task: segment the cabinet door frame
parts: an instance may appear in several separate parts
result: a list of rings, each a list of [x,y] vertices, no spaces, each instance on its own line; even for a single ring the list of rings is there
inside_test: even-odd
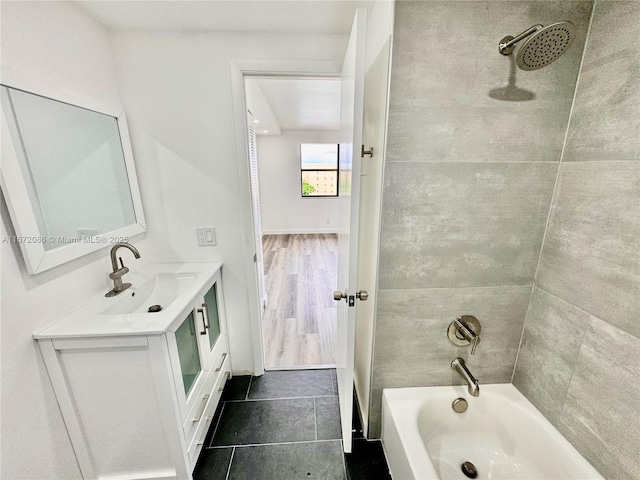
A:
[[[199,307],[198,296],[190,303],[190,307],[184,310],[171,325],[167,330],[166,337],[171,367],[171,371],[176,388],[176,392],[182,421],[184,421],[188,413],[200,398],[200,393],[204,385],[208,371],[207,364],[209,359],[203,356],[201,334],[201,326],[198,328],[198,315],[197,311]],[[196,333],[198,338],[196,343],[198,351],[201,369],[189,392],[185,394],[184,384],[176,337],[175,333],[187,318],[189,314],[193,314]]]
[[[227,337],[224,297],[222,287],[221,271],[219,269],[211,279],[200,291],[197,297],[198,307],[196,311],[197,315],[197,328],[202,335],[199,335],[201,356],[204,360],[204,368],[219,370],[224,362],[228,354]],[[203,327],[210,319],[204,317],[205,313],[203,307],[205,304],[205,294],[215,285],[216,287],[216,297],[217,303],[220,334],[212,348],[209,339],[210,330]]]

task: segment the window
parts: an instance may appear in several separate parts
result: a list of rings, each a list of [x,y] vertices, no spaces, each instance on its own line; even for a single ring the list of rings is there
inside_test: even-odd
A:
[[[338,196],[338,167],[339,163],[338,144],[301,144],[300,148],[301,170],[301,191],[303,197],[323,197]]]

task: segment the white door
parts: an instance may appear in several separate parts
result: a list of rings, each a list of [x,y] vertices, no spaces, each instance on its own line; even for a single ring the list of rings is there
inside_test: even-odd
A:
[[[339,189],[338,287],[346,297],[338,302],[337,317],[337,345],[336,356],[338,387],[344,451],[350,454],[352,446],[353,385],[354,369],[356,308],[359,301],[356,297],[357,287],[357,252],[359,219],[360,169],[361,160],[360,153],[362,140],[365,61],[364,54],[365,44],[366,10],[357,9],[343,65],[341,77],[341,127]]]
[[[258,290],[261,313],[263,312],[266,304],[266,296],[264,274],[262,236],[259,197],[259,186],[258,165],[256,137],[252,114],[248,110],[248,143],[251,183],[252,205],[252,209],[254,228],[255,255],[254,260],[257,272]]]

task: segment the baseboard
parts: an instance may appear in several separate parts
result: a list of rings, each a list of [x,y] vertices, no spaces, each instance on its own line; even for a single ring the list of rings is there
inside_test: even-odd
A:
[[[272,230],[263,230],[261,235],[272,235],[295,234],[338,234],[337,229],[333,228],[328,229],[294,229]]]

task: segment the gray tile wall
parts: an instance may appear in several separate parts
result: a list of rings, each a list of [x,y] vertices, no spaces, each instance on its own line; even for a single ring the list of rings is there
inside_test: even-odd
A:
[[[640,160],[640,46],[629,38],[640,39],[640,1],[597,1],[593,21],[586,47],[550,218],[516,367],[513,382],[592,464],[607,479],[640,478],[640,415],[640,384],[637,380],[640,369]]]
[[[542,243],[593,3],[589,1],[404,1],[396,3],[387,148],[383,195],[379,277],[369,433],[375,438],[379,433],[381,391],[386,387],[451,384],[460,382],[448,367],[455,357],[462,356],[482,383],[510,382]],[[534,72],[515,71],[515,88],[505,90],[515,58],[501,56],[496,49],[502,36],[515,35],[538,23],[548,24],[567,19],[578,25],[574,47],[553,65]],[[455,347],[446,338],[447,325],[459,314],[475,314],[483,325],[482,342],[473,358],[468,347]],[[529,95],[529,101],[511,101]]]
[[[380,426],[381,398],[383,388],[459,384],[464,382],[449,366],[455,357],[463,357],[469,368],[484,383],[504,383],[510,381],[531,291],[531,286],[506,287],[439,288],[392,290],[379,290],[378,297],[374,366],[370,412],[370,425]],[[447,327],[457,315],[471,313],[481,320],[481,341],[474,356],[469,355],[471,348],[454,346],[446,336]]]
[[[541,288],[633,335],[640,336],[640,328],[638,304],[640,296],[640,224],[638,220],[640,216],[640,161],[609,161],[562,162],[548,229],[543,248],[536,280]]]
[[[429,163],[401,163],[388,165],[385,173],[380,260],[379,286],[383,289],[397,289],[526,285],[532,283],[538,259],[557,171],[557,163],[508,163],[433,162]]]
[[[638,160],[640,152],[640,83],[640,51],[638,43],[640,36],[640,22],[638,18],[639,1],[598,1],[594,13],[594,19],[582,68],[563,161]]]

